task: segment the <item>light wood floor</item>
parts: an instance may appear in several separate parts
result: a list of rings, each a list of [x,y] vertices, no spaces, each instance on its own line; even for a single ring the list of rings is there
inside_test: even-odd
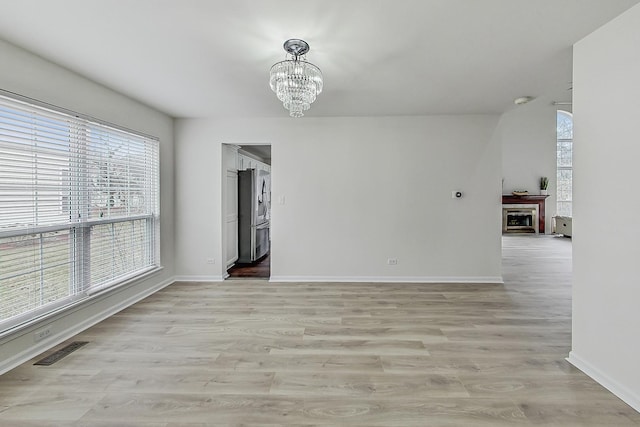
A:
[[[640,425],[640,415],[564,360],[570,349],[570,239],[552,237],[512,236],[504,237],[504,285],[336,284],[285,284],[238,280],[221,283],[176,283],[74,338],[91,342],[48,368],[27,363],[0,377],[0,426],[229,426],[252,425],[275,426],[486,426],[536,425],[557,426],[615,426]]]

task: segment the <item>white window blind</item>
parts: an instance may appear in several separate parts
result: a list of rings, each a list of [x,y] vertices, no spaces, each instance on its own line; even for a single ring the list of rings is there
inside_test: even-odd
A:
[[[159,266],[159,225],[158,140],[115,128],[91,119],[0,95],[0,330],[7,329],[105,288],[116,285]]]

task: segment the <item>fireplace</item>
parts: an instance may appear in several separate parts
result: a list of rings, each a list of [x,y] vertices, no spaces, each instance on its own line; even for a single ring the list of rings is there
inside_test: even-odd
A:
[[[549,196],[545,195],[527,195],[519,196],[508,194],[502,194],[503,218],[503,233],[528,233],[545,234],[545,199]],[[507,214],[511,214],[511,225],[509,225]]]
[[[503,204],[503,233],[532,233],[539,234],[538,204]]]
[[[519,229],[523,228],[528,229],[532,229],[533,227],[535,213],[530,211],[511,211],[507,213],[507,229]]]

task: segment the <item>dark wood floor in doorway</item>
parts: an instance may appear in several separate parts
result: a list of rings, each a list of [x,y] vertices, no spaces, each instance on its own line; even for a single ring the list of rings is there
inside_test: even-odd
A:
[[[268,253],[265,257],[253,263],[247,264],[236,264],[228,270],[229,278],[270,278],[270,256]]]

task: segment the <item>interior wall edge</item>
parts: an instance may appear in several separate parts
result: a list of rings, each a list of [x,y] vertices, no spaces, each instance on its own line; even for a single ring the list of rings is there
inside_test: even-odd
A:
[[[566,360],[571,364],[578,369],[607,389],[638,412],[640,412],[640,396],[627,387],[621,384],[600,370],[577,354],[572,350]]]

